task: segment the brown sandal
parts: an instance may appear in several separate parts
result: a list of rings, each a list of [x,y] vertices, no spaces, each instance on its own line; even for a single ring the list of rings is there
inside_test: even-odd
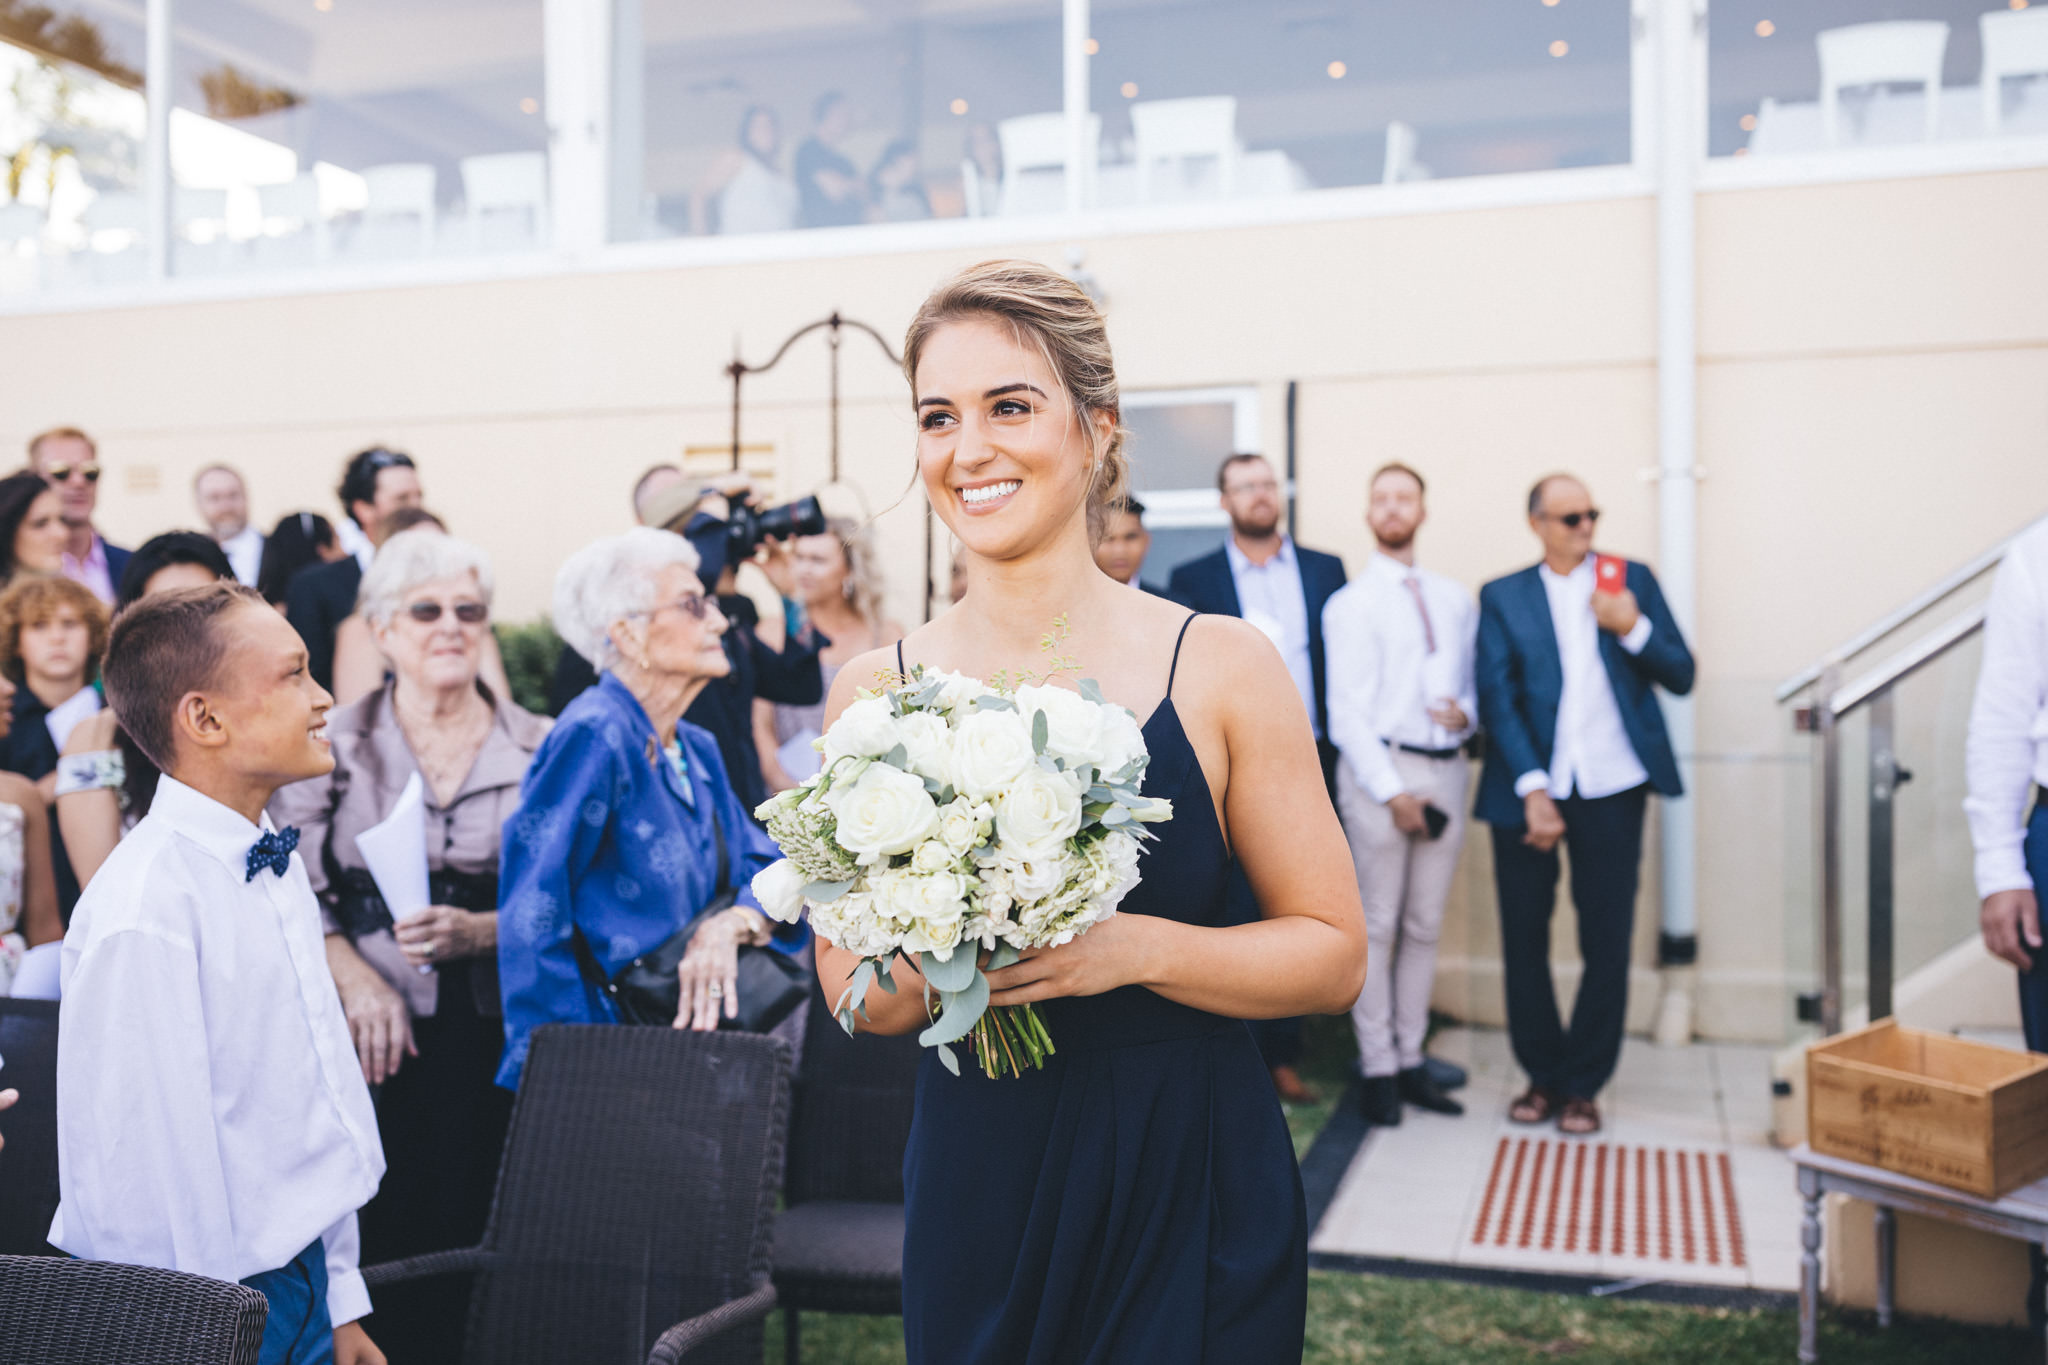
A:
[[[1565,1099],[1559,1121],[1560,1133],[1577,1136],[1588,1136],[1600,1133],[1602,1126],[1602,1119],[1594,1101],[1588,1098],[1575,1097]]]
[[[1527,1125],[1540,1124],[1549,1120],[1559,1101],[1557,1094],[1546,1088],[1532,1085],[1520,1096],[1513,1101],[1508,1112],[1509,1119],[1513,1122]]]

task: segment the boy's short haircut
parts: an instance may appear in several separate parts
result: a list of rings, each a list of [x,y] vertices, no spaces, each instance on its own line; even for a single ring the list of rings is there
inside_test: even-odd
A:
[[[158,593],[136,602],[117,617],[109,637],[103,675],[107,699],[119,722],[136,744],[162,770],[170,772],[175,758],[175,709],[184,695],[213,686],[229,645],[219,627],[220,620],[236,604],[269,607],[256,591],[233,581]]]
[[[73,580],[61,577],[20,577],[0,595],[0,670],[19,686],[26,683],[25,666],[20,650],[20,635],[25,628],[49,621],[61,610],[70,609],[87,628],[88,638],[85,680],[88,684],[96,678],[100,659],[108,637],[108,610],[90,590]]]

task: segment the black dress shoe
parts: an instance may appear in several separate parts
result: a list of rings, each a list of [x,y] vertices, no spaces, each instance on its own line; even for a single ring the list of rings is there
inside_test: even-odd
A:
[[[1392,1076],[1369,1076],[1363,1078],[1361,1092],[1361,1110],[1367,1122],[1374,1126],[1398,1126],[1402,1118],[1402,1098],[1397,1079]]]
[[[1465,1068],[1433,1056],[1425,1056],[1422,1066],[1428,1077],[1439,1090],[1450,1091],[1463,1087],[1468,1082],[1468,1075]]]
[[[1465,1113],[1463,1105],[1449,1096],[1432,1079],[1423,1065],[1399,1073],[1397,1087],[1400,1099],[1432,1112],[1455,1116]]]

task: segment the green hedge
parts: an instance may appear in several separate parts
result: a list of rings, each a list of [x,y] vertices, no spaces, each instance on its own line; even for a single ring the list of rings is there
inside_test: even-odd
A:
[[[564,644],[549,621],[542,619],[525,624],[493,626],[512,691],[512,700],[522,707],[538,714],[548,714],[550,682]]]

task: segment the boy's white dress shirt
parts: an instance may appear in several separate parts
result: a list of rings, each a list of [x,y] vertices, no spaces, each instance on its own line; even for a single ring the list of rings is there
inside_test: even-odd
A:
[[[1965,803],[1976,852],[1975,875],[1980,898],[2005,890],[2036,889],[2025,865],[2024,844],[2032,788],[2048,786],[2048,520],[2022,533],[2010,544],[1997,573],[1987,608],[1981,668],[1967,734],[1966,757],[1968,796]]]
[[[285,1266],[317,1238],[326,1246],[329,1315],[337,1327],[369,1312],[369,1296],[358,1267],[357,1210],[375,1193],[385,1167],[374,1114],[326,960],[318,907],[297,854],[283,877],[267,869],[246,880],[247,855],[264,831],[243,816],[165,775],[146,818],[119,844],[81,897],[63,947],[57,1103],[61,1201],[49,1240],[79,1258],[155,1266],[235,1281]]]

